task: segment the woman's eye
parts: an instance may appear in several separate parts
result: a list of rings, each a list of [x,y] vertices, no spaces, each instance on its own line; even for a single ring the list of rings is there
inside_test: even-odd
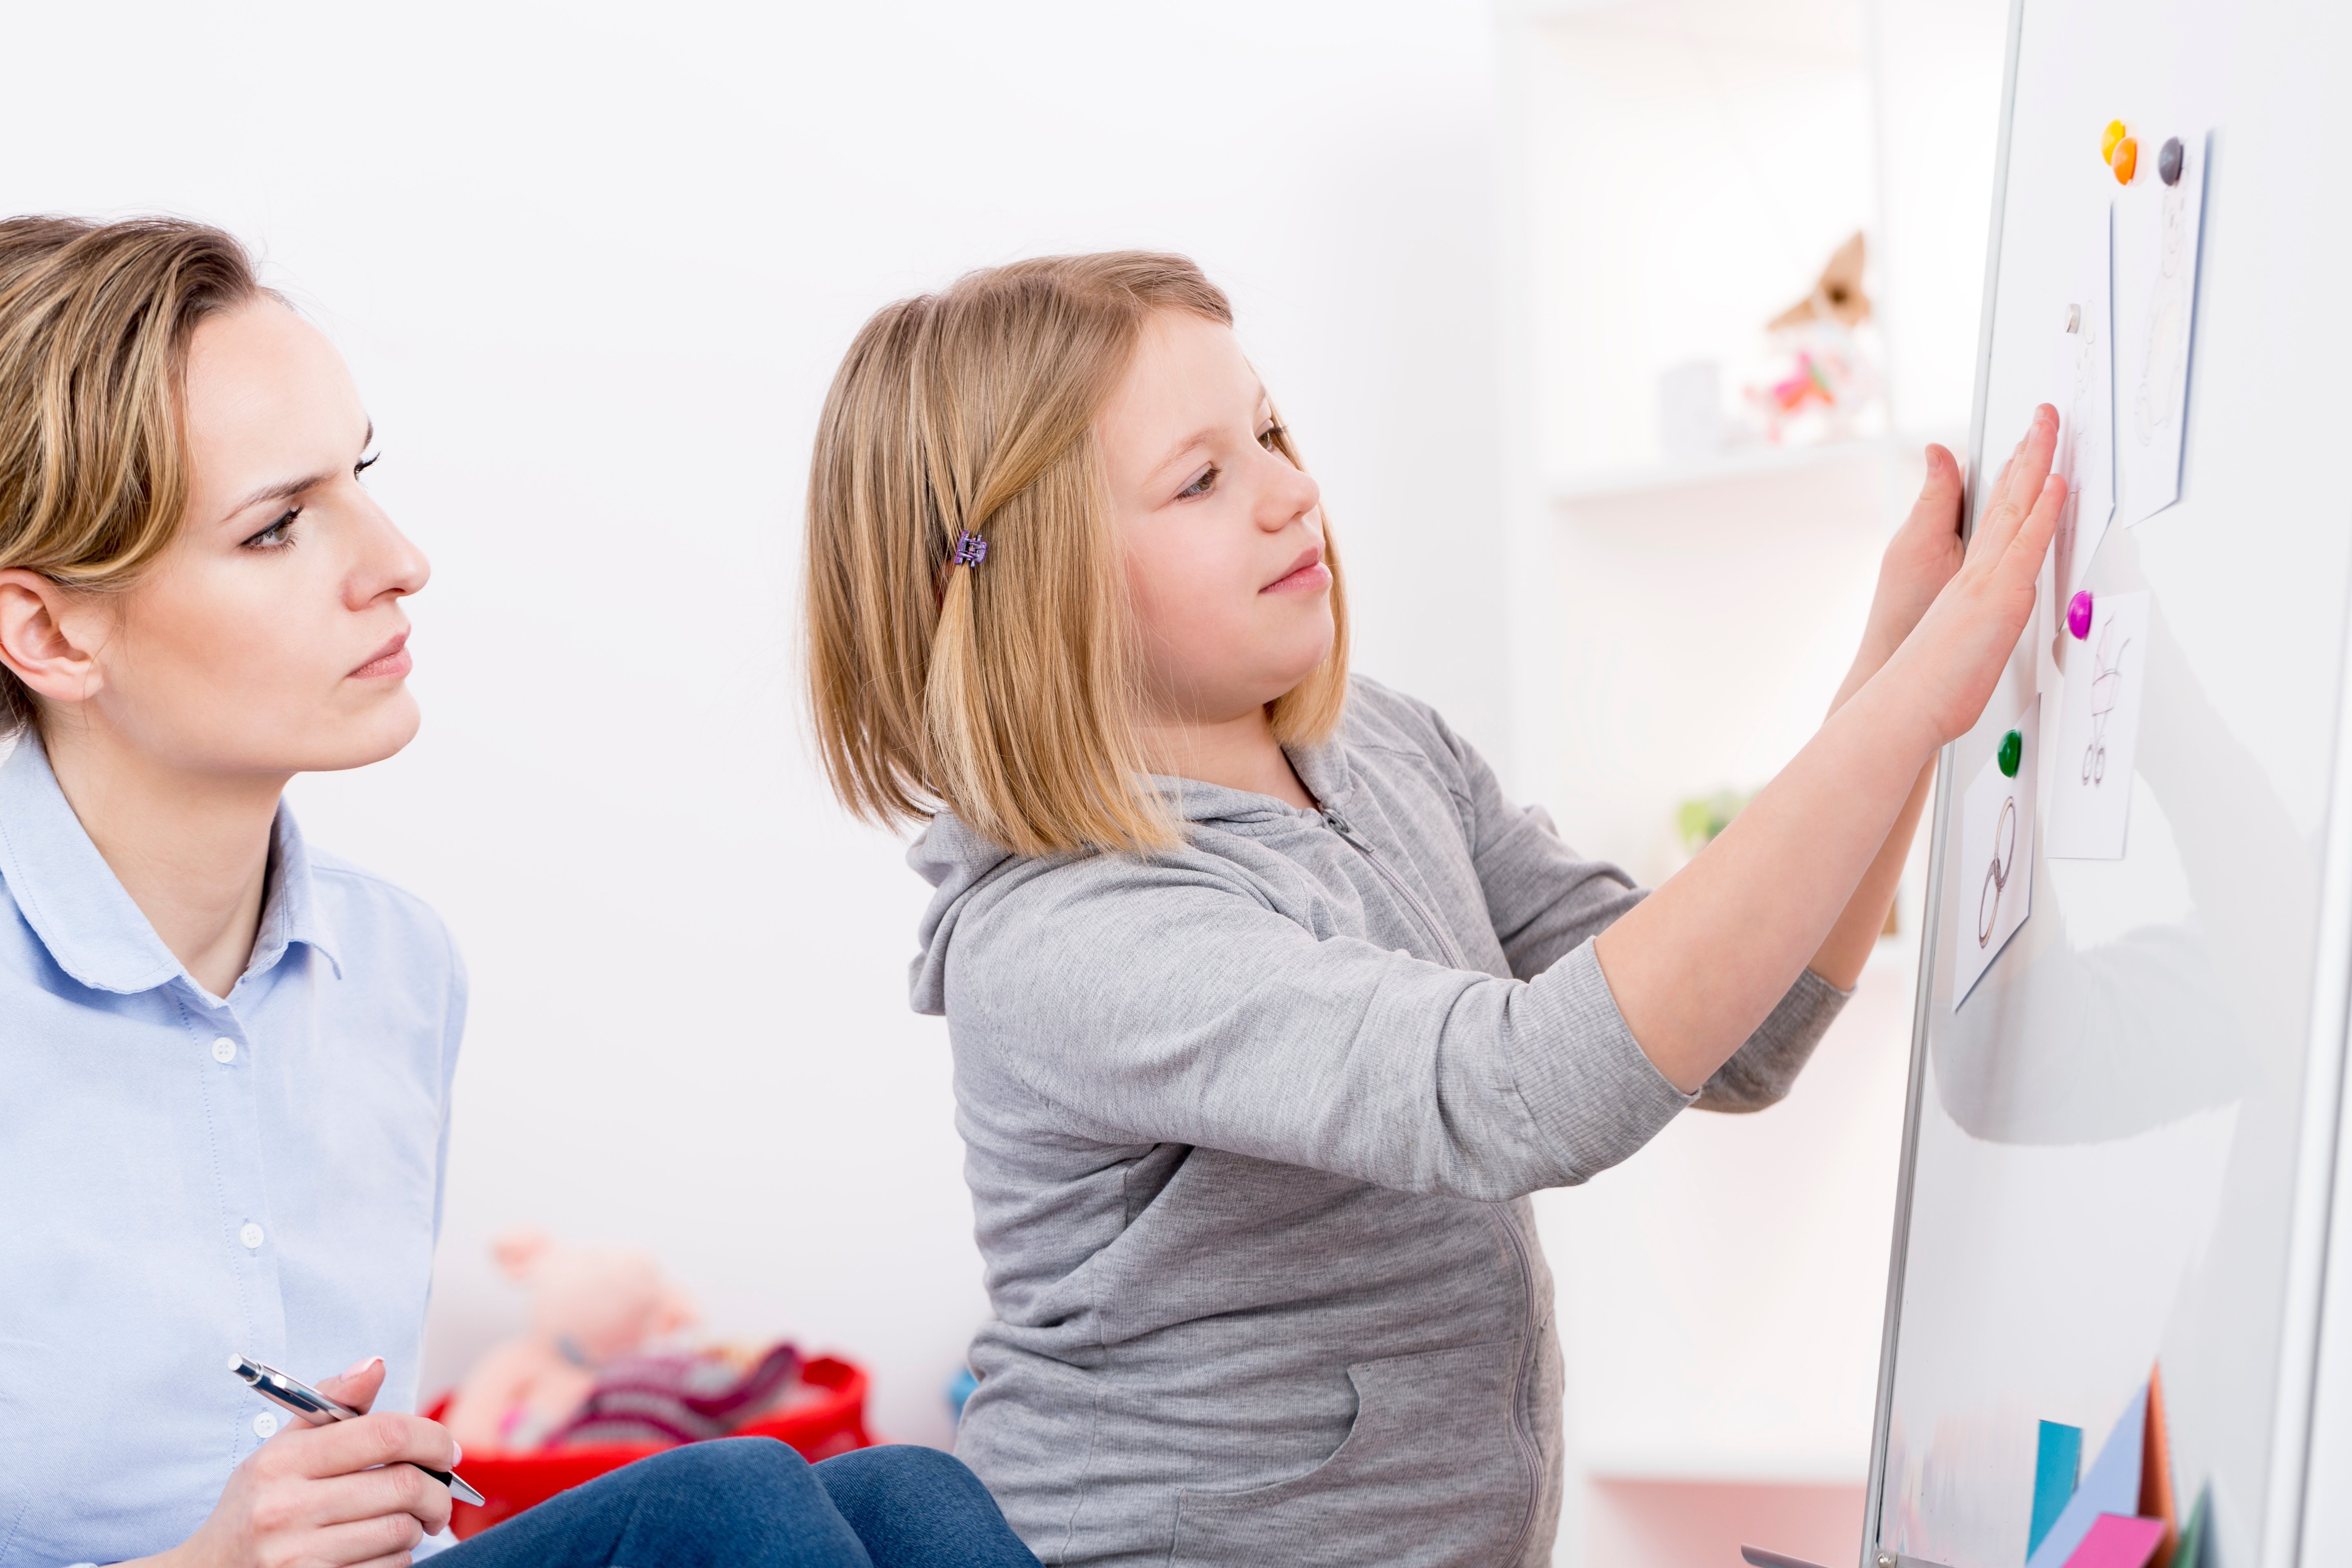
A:
[[[303,510],[299,506],[288,510],[270,525],[242,542],[241,548],[261,551],[287,548],[292,544],[291,528]]]
[[[380,460],[381,453],[373,453],[366,456],[355,463],[352,471],[354,479],[358,479],[369,468],[375,465]]]
[[[1213,489],[1219,471],[1215,467],[1212,466],[1204,470],[1201,475],[1178,492],[1178,499],[1196,498],[1209,493]]]
[[[1258,440],[1260,445],[1268,451],[1279,452],[1279,441],[1284,432],[1283,427],[1278,425],[1271,425],[1258,436]]]

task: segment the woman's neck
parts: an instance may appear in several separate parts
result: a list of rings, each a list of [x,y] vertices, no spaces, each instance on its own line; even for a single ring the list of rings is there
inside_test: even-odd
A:
[[[1182,719],[1147,721],[1139,726],[1147,763],[1155,773],[1269,795],[1307,810],[1318,805],[1297,774],[1276,737],[1267,710],[1261,706],[1225,720]]]
[[[137,751],[106,730],[69,718],[44,731],[43,741],[60,789],[99,852],[163,942],[198,984],[215,997],[226,997],[244,971],[255,942],[267,888],[272,826],[286,777],[267,775],[225,776],[175,767]]]

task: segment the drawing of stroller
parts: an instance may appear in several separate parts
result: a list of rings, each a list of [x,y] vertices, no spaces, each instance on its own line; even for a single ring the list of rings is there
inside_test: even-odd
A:
[[[2119,697],[2121,679],[2120,658],[2130,639],[2126,639],[2109,655],[2115,626],[2112,617],[2103,628],[2096,651],[2091,690],[2090,714],[2091,731],[2082,767],[2082,783],[2095,786],[2103,784],[2106,755],[2104,741],[2105,726]]]

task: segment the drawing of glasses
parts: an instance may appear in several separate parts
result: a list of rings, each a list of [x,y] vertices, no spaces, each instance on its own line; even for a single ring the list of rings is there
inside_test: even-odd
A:
[[[2120,693],[2120,655],[2128,646],[2128,638],[2109,656],[2115,622],[2111,618],[2101,632],[2091,685],[2091,737],[2085,751],[2082,771],[2082,782],[2095,786],[2103,784],[2105,760],[2104,731]]]
[[[2005,797],[1995,837],[1998,848],[1987,872],[1979,904],[1979,938],[1980,948],[1987,947],[1998,922],[2000,900],[2009,878],[2016,845],[2017,814],[2014,795]]]

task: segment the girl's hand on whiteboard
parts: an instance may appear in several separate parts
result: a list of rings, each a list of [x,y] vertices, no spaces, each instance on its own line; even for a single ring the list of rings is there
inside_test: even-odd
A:
[[[2063,479],[2051,472],[2058,425],[2055,409],[2042,404],[1995,485],[1961,563],[1888,664],[1886,673],[1901,679],[1909,706],[1929,725],[1936,747],[1966,733],[1979,718],[2032,613],[2039,574],[2067,490]]]
[[[1884,553],[1873,604],[1853,673],[1840,695],[1840,702],[1879,669],[1909,636],[1962,563],[1961,510],[1962,485],[1958,463],[1945,447],[1931,444],[1926,449],[1927,473],[1921,492],[1906,521],[1895,531]]]

